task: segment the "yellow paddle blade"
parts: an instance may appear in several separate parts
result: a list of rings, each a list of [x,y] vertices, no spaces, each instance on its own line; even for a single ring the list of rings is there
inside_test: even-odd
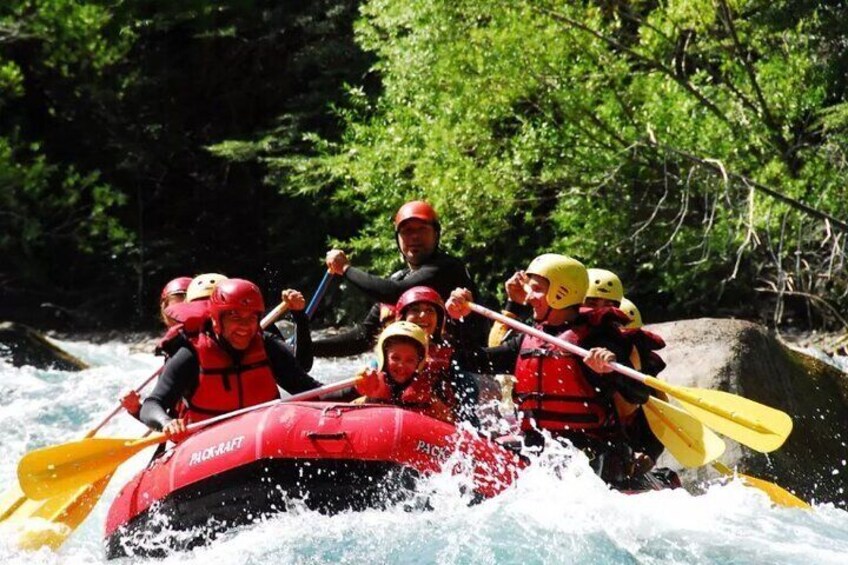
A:
[[[737,474],[746,485],[760,490],[767,494],[773,503],[781,506],[808,509],[812,508],[809,504],[776,484],[744,474]],[[729,468],[720,462],[716,461],[711,464],[720,474],[727,476],[733,476],[734,472]]]
[[[164,434],[156,434],[140,440],[109,438],[90,438],[32,451],[24,456],[18,465],[18,479],[25,494],[30,498],[37,500],[52,498],[84,487],[113,473],[118,466],[144,448],[167,440]]]
[[[56,551],[62,544],[86,518],[97,503],[109,482],[111,475],[107,475],[96,482],[71,492],[52,498],[40,501],[28,500],[8,522],[8,526],[16,530],[18,547],[27,550],[36,550],[46,546]]]
[[[693,468],[702,466],[721,456],[726,448],[724,441],[698,420],[686,412],[653,396],[642,406],[648,423],[653,433],[677,460],[686,467]]]
[[[778,449],[786,440],[792,429],[792,421],[788,414],[781,411],[731,393],[715,390],[675,386],[655,378],[649,377],[644,381],[648,386],[665,392],[679,401],[683,407],[706,426],[755,450],[765,453]]]

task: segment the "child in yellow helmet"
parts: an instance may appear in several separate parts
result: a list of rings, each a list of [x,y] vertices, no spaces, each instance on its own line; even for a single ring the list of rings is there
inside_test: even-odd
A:
[[[426,362],[429,343],[429,338],[426,332],[415,323],[404,321],[391,323],[380,335],[375,352],[378,358],[377,366],[363,369],[359,374],[361,378],[356,387],[357,391],[364,396],[363,402],[384,403],[397,405],[443,421],[454,422],[454,412],[441,396],[435,388],[442,382],[434,372],[421,372]]]

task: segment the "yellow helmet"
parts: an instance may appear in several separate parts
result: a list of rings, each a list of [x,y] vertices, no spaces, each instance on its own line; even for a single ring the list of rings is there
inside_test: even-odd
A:
[[[549,284],[549,289],[546,297],[549,306],[554,309],[562,309],[583,303],[589,283],[587,271],[584,265],[575,259],[560,254],[544,254],[535,258],[526,270],[527,275],[535,275],[545,278]]]
[[[398,321],[387,326],[380,335],[378,341],[376,351],[378,358],[379,370],[383,371],[385,362],[385,352],[384,350],[386,342],[393,338],[412,340],[418,347],[421,358],[418,368],[420,370],[426,360],[429,340],[425,331],[419,325],[405,321]]]
[[[614,301],[620,304],[624,297],[624,293],[622,284],[618,276],[609,270],[591,268],[588,269],[589,283],[589,287],[585,298],[596,298]]]
[[[631,329],[637,329],[642,327],[643,325],[641,314],[639,310],[633,302],[626,298],[622,298],[619,308],[622,311],[630,318],[631,322],[626,325],[626,328]]]
[[[224,275],[216,273],[206,273],[197,276],[191,280],[186,293],[186,302],[190,302],[198,300],[207,299],[210,297],[216,284],[221,281],[228,279]]]

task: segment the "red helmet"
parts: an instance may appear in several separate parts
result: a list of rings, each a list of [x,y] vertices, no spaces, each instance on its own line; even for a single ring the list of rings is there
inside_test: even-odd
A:
[[[424,302],[435,306],[438,314],[437,328],[439,329],[439,337],[444,328],[446,309],[443,301],[439,293],[430,287],[422,286],[417,286],[409,289],[401,295],[395,307],[399,317],[402,318],[405,314],[405,310],[414,303]]]
[[[233,310],[255,312],[261,316],[265,310],[264,300],[260,289],[252,282],[242,279],[226,279],[216,284],[209,300],[209,308],[211,316],[220,325],[220,317],[224,312]]]
[[[160,301],[163,301],[169,297],[176,294],[185,294],[192,279],[189,277],[178,277],[168,282],[162,289],[160,297]]]
[[[396,232],[402,223],[411,219],[417,219],[434,225],[438,231],[439,225],[438,217],[432,206],[426,202],[422,201],[411,201],[400,207],[395,216],[394,223]]]

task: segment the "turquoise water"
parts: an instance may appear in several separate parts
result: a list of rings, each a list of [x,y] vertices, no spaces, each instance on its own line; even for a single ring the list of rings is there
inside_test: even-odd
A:
[[[817,506],[813,512],[771,507],[764,495],[735,482],[708,486],[706,494],[695,496],[681,490],[628,496],[608,490],[590,471],[586,460],[563,447],[527,470],[515,486],[501,496],[470,508],[457,489],[467,477],[438,475],[420,487],[434,510],[421,512],[397,509],[324,516],[301,508],[262,523],[235,530],[209,546],[149,563],[383,563],[848,563],[848,513],[828,505]],[[19,458],[31,449],[80,437],[112,408],[121,391],[142,382],[161,362],[150,354],[131,353],[127,345],[118,343],[97,345],[81,342],[60,342],[61,346],[94,366],[80,373],[14,368],[0,361],[0,489],[11,485]],[[91,515],[56,554],[46,549],[30,553],[15,548],[9,532],[0,531],[0,563],[103,563],[101,539],[108,504],[119,489],[150,457],[145,451],[121,467]],[[325,382],[349,377],[364,361],[317,361],[313,374]],[[124,414],[108,425],[101,435],[133,437],[145,432],[145,427]],[[126,559],[118,563],[140,563],[146,560]]]

